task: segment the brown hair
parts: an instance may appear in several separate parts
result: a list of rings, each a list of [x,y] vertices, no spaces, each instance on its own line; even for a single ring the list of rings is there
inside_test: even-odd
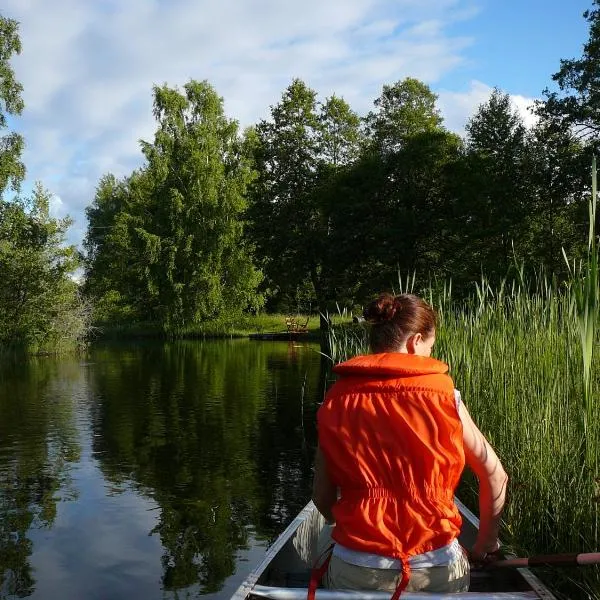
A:
[[[419,297],[411,294],[402,294],[397,296],[387,293],[383,293],[366,307],[363,314],[366,321],[371,324],[370,339],[371,350],[376,353],[396,351],[403,346],[411,335],[421,333],[426,339],[434,332],[436,325],[436,316],[432,307]]]

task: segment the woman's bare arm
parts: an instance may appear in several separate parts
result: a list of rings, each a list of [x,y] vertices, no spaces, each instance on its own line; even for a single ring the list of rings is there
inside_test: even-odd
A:
[[[325,518],[331,524],[334,520],[332,512],[332,508],[337,500],[337,488],[331,481],[329,476],[325,459],[319,447],[317,447],[315,458],[315,467],[313,485],[312,499],[318,510]]]
[[[498,549],[498,535],[501,517],[505,502],[508,477],[493,449],[473,421],[465,406],[461,403],[459,409],[459,414],[463,427],[463,436],[466,462],[478,478],[479,482],[479,493],[480,525],[477,539],[471,553],[475,559],[483,559],[485,555]]]

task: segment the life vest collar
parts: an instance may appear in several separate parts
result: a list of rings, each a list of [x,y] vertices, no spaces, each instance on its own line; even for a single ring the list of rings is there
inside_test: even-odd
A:
[[[364,376],[405,377],[434,374],[444,374],[448,372],[448,365],[436,359],[412,354],[395,352],[364,355],[358,356],[337,365],[332,369],[335,374],[346,376]]]

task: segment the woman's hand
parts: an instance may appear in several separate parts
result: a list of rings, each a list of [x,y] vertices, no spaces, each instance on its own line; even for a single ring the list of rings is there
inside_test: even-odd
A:
[[[500,548],[500,544],[497,542],[491,546],[486,547],[481,545],[476,542],[469,552],[469,559],[472,564],[485,565],[500,559],[501,557],[499,553]]]

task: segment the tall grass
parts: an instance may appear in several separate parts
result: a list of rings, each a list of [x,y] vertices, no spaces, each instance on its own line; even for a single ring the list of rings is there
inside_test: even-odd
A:
[[[580,338],[583,373],[583,406],[580,412],[580,420],[583,437],[583,449],[585,460],[589,466],[594,466],[597,460],[596,448],[588,443],[589,438],[595,435],[590,428],[595,427],[597,418],[596,405],[593,393],[593,382],[592,367],[594,359],[594,347],[596,343],[596,334],[600,304],[600,290],[598,268],[598,252],[595,228],[596,221],[597,189],[596,159],[594,156],[592,166],[592,189],[589,204],[589,224],[587,256],[579,265],[571,265],[565,253],[565,258],[569,267],[571,278],[571,287],[572,311]]]

